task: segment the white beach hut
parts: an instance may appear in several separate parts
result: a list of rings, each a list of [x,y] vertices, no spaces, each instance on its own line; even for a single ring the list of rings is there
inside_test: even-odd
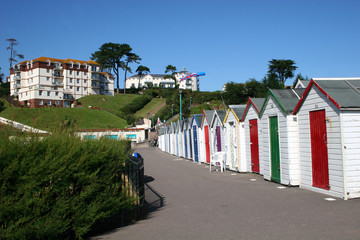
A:
[[[263,105],[265,98],[249,98],[245,111],[242,117],[241,121],[244,125],[245,134],[245,143],[247,166],[247,172],[260,173],[260,163],[259,140],[261,136],[261,127],[259,127],[260,122],[259,115],[261,109]]]
[[[300,158],[301,174],[301,182],[300,187],[314,191],[346,199],[356,198],[360,197],[360,85],[360,78],[333,78],[323,79],[314,78],[311,81],[293,113],[298,115],[299,131]]]
[[[298,126],[296,117],[292,114],[297,104],[305,89],[270,89],[265,99],[259,115],[261,120],[261,134],[260,149],[262,153],[260,156],[260,173],[263,174],[265,179],[280,183],[286,185],[298,186],[300,182],[299,143],[298,142]]]
[[[226,157],[226,164],[230,170],[242,172],[246,172],[246,163],[245,142],[245,138],[243,125],[240,121],[245,111],[246,105],[230,105],[227,111],[226,115],[224,119],[224,126],[226,130],[225,145]]]

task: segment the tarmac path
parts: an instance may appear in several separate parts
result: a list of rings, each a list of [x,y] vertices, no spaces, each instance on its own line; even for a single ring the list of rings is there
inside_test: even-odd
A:
[[[139,221],[134,224],[111,231],[93,238],[98,239],[160,240],[183,239],[277,239],[360,239],[360,200],[344,200],[337,198],[333,201],[327,201],[328,196],[297,188],[284,186],[263,180],[262,176],[248,173],[242,174],[229,171],[223,173],[215,171],[210,173],[207,165],[199,164],[162,152],[156,148],[139,148],[134,151],[141,154],[144,159],[146,178],[148,182],[146,188],[146,201],[150,204],[149,213],[146,219]]]

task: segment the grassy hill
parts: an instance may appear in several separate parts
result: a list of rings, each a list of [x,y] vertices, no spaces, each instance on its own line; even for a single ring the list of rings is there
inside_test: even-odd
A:
[[[44,130],[50,131],[53,129],[59,128],[62,123],[71,122],[75,123],[78,129],[88,129],[95,128],[93,129],[106,128],[125,128],[127,125],[126,121],[109,112],[102,110],[96,110],[85,108],[18,108],[12,107],[5,101],[5,111],[0,112],[0,116],[31,126]]]
[[[162,104],[166,103],[166,99],[154,98],[149,103],[145,105],[145,107],[135,113],[134,115],[136,118],[141,117],[141,118],[145,117],[150,113],[160,106]]]
[[[129,104],[137,98],[141,97],[141,95],[131,94],[115,94],[115,96],[93,95],[86,96],[79,99],[79,103],[86,108],[89,106],[98,107],[108,111],[114,114],[119,116],[120,114],[120,109],[126,105]]]

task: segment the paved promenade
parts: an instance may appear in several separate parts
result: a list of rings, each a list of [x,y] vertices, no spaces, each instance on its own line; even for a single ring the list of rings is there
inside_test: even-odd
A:
[[[253,174],[241,174],[228,171],[224,173],[218,172],[209,172],[209,167],[203,164],[200,165],[162,152],[156,148],[140,148],[136,150],[144,157],[146,180],[147,178],[146,199],[150,206],[150,212],[147,218],[132,225],[117,229],[94,238],[95,239],[150,240],[204,239],[208,240],[217,239],[347,239],[360,239],[360,200],[352,200],[346,201],[336,198],[334,202],[325,200],[328,196],[292,187],[287,187],[263,180],[261,176]]]

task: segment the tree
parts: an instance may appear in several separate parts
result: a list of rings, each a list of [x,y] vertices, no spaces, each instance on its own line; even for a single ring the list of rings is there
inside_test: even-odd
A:
[[[176,67],[172,65],[168,65],[166,68],[165,73],[172,73],[168,75],[166,75],[165,74],[164,79],[173,79],[175,83],[175,88],[177,88],[177,82],[175,76],[177,68]]]
[[[126,64],[126,60],[122,59],[132,55],[132,49],[128,44],[124,44],[114,43],[109,42],[104,44],[100,47],[98,51],[97,51],[93,53],[92,52],[91,59],[99,63],[103,69],[105,68],[109,68],[113,71],[116,76],[117,86],[117,93],[119,93],[119,73],[120,69],[125,70],[125,69],[129,70]]]
[[[0,68],[0,83],[2,83],[4,78],[4,74],[2,73],[1,72],[1,66]]]
[[[125,64],[124,69],[125,67],[124,82],[124,94],[126,94],[126,84],[127,72],[133,73],[132,72],[132,71],[130,67],[128,66],[130,62],[131,63],[140,63],[138,62],[142,59],[139,56],[134,53],[129,53],[127,56],[126,61],[125,59]]]
[[[139,81],[138,88],[140,88],[140,82],[143,75],[150,73],[150,69],[148,67],[141,65],[140,64],[136,70],[136,73],[137,71],[139,77]]]
[[[309,80],[307,75],[305,78],[304,78],[301,73],[298,73],[295,78],[293,83],[293,87],[294,89],[296,85],[298,80],[300,79],[301,80]]]
[[[247,92],[248,96],[253,98],[254,97],[265,97],[267,92],[267,87],[262,84],[262,83],[258,81],[254,78],[250,78],[245,84],[245,85]]]
[[[277,78],[277,75],[273,73],[270,73],[265,76],[262,81],[263,86],[267,89],[269,88],[272,89],[280,89],[284,88],[283,86]]]
[[[226,85],[225,92],[223,95],[224,96],[224,100],[227,105],[234,104],[238,104],[245,103],[248,97],[247,92],[247,91],[244,84],[232,82],[228,82]]]
[[[294,61],[292,60],[276,59],[272,59],[269,63],[269,68],[268,73],[271,74],[275,74],[270,77],[274,76],[279,82],[282,87],[283,89],[285,85],[285,81],[289,78],[295,77],[294,76],[294,72],[297,68]]]
[[[17,52],[14,48],[15,45],[16,47],[19,43],[16,39],[12,38],[9,39],[7,39],[5,40],[9,42],[9,47],[7,47],[7,50],[10,50],[10,58],[9,56],[10,68],[11,68],[13,64],[11,63],[16,62],[17,62],[16,58],[24,59],[24,55],[22,54],[17,53]]]

